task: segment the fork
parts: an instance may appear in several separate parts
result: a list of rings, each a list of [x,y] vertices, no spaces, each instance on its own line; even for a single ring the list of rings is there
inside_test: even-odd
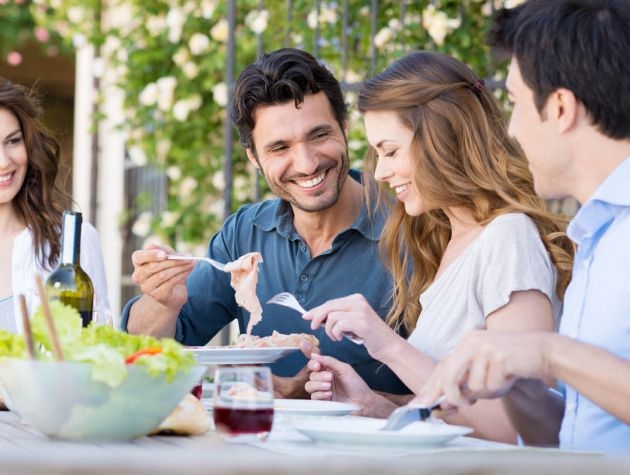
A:
[[[306,311],[298,301],[296,297],[292,294],[288,292],[282,292],[272,297],[267,303],[276,304],[288,307],[293,309],[297,311],[302,315],[306,313]],[[354,343],[358,345],[363,344],[363,340],[354,336],[350,333],[343,333],[343,336]]]
[[[206,262],[211,265],[217,269],[221,271],[225,271],[225,264],[222,263],[208,257],[202,257],[190,256],[182,255],[170,254],[165,258],[172,260],[184,260],[201,261]]]

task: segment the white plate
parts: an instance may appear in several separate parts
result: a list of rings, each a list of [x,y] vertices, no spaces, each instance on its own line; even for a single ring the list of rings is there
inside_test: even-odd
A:
[[[206,365],[217,364],[252,364],[271,363],[286,355],[300,350],[300,347],[276,347],[254,348],[213,347],[187,347],[186,350],[193,352],[197,360],[198,364]]]
[[[277,414],[290,415],[306,415],[313,416],[317,415],[340,416],[349,414],[359,409],[356,405],[333,401],[325,401],[302,399],[274,399],[274,409]]]
[[[359,409],[358,406],[341,402],[329,401],[324,401],[301,399],[274,399],[274,410],[276,415],[301,416],[341,416],[349,414]],[[213,405],[212,397],[203,401],[206,409],[212,409]]]
[[[470,428],[439,423],[425,422],[415,422],[398,431],[379,431],[384,424],[386,420],[348,416],[343,419],[341,424],[339,418],[321,418],[294,422],[292,425],[295,430],[313,439],[316,443],[337,446],[341,444],[378,450],[399,450],[415,448],[419,446],[432,446],[441,445],[457,437],[472,432]]]

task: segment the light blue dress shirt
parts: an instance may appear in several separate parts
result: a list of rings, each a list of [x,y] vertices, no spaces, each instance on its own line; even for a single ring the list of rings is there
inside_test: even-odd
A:
[[[600,185],[588,202],[583,205],[568,227],[568,235],[578,246],[574,263],[572,280],[566,292],[560,333],[584,342],[602,347],[625,359],[630,360],[630,156]],[[630,426],[611,415],[567,385],[565,412],[560,434],[560,445],[563,449],[592,450],[616,453],[630,453]],[[600,368],[604,373],[608,368]],[[611,378],[617,377],[610,373]]]

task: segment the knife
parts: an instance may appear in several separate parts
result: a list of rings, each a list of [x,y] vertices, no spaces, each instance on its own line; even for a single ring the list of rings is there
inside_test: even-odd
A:
[[[441,396],[436,402],[430,405],[409,404],[398,408],[391,413],[385,424],[380,430],[397,431],[414,422],[423,421],[430,417],[432,411],[440,407],[441,404],[445,401],[445,397]]]

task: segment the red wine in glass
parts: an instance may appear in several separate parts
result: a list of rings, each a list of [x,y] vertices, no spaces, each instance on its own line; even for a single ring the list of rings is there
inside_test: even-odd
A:
[[[215,425],[217,429],[226,432],[231,435],[254,434],[266,435],[271,431],[273,420],[274,408],[262,408],[214,407],[213,412]]]

